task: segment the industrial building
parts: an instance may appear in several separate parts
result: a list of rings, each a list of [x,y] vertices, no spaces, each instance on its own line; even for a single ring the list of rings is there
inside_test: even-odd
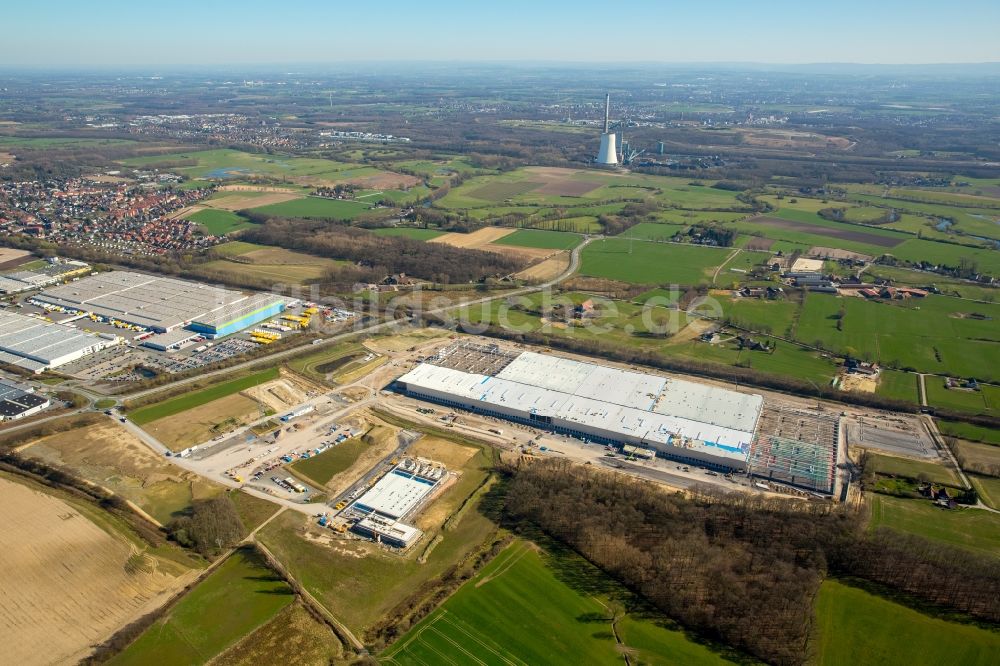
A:
[[[201,335],[199,333],[183,329],[176,329],[165,333],[153,335],[142,341],[141,346],[147,347],[159,351],[165,351],[178,349]]]
[[[285,310],[285,302],[271,294],[259,294],[215,311],[192,322],[189,328],[210,338],[223,337],[242,330],[279,314]]]
[[[447,472],[441,466],[417,459],[406,458],[378,481],[349,507],[349,511],[364,516],[352,528],[360,534],[397,547],[409,547],[422,533],[419,529],[401,522],[408,516],[413,515],[438,486]]]
[[[38,373],[60,366],[100,350],[121,343],[121,338],[112,334],[92,335],[69,327],[14,313],[0,312],[0,361]]]
[[[396,385],[408,395],[597,442],[650,449],[681,462],[744,471],[763,404],[763,396],[673,378],[669,378],[530,352],[514,353],[495,346],[462,342],[448,347],[399,378]]]
[[[72,283],[43,290],[30,301],[56,311],[97,316],[109,320],[119,321],[160,333],[186,327],[208,337],[222,337],[246,328],[282,312],[285,307],[285,299],[272,294],[248,295],[238,291],[183,280],[123,271],[117,271],[87,277]]]
[[[312,412],[315,410],[315,406],[311,404],[304,404],[279,417],[281,422],[288,422],[294,419]]]
[[[35,394],[31,387],[23,387],[8,381],[0,380],[0,421],[5,421],[28,417],[43,410],[51,404],[49,399]]]
[[[0,293],[11,294],[47,286],[86,272],[90,269],[89,264],[80,261],[52,258],[46,265],[33,269],[17,271],[0,275]]]
[[[789,484],[812,491],[827,494],[834,492],[840,431],[840,419],[836,416],[785,408],[770,404],[763,410],[749,460],[749,472],[758,477]]]

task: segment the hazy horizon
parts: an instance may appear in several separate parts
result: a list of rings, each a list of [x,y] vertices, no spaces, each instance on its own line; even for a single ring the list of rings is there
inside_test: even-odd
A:
[[[450,0],[422,4],[385,0],[376,16],[360,6],[305,2],[282,8],[257,0],[208,4],[181,0],[168,6],[127,3],[122,0],[87,4],[55,0],[5,7],[6,38],[0,45],[0,68],[212,67],[313,64],[322,65],[409,62],[445,63],[630,64],[860,65],[903,66],[990,64],[1000,62],[1000,44],[994,36],[1000,23],[1000,2],[963,0],[946,5],[925,1],[888,0],[878,3],[845,0],[833,6],[808,6],[787,0],[774,0],[763,10],[744,2],[721,0],[707,9],[681,4],[634,0],[613,6],[588,0],[542,3],[513,0],[502,5],[474,5]]]

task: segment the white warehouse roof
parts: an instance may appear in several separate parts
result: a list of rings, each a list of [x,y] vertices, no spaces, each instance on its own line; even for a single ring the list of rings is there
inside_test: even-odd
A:
[[[157,330],[169,330],[226,308],[247,299],[247,295],[237,291],[183,280],[124,271],[116,271],[82,278],[78,281],[44,290],[35,297],[37,301],[73,310],[83,311],[114,318]]]
[[[383,516],[398,520],[414,509],[426,495],[432,491],[437,483],[419,477],[400,469],[395,469],[383,477],[369,490],[355,502],[354,507],[360,510],[368,512],[374,512]]]
[[[69,327],[14,313],[0,312],[0,360],[37,372],[48,367],[55,367],[121,341],[117,336],[101,337],[85,333]]]
[[[566,428],[578,424],[592,430],[605,432],[608,438],[624,437],[683,448],[699,449],[704,453],[744,461],[763,405],[763,397],[678,379],[662,377],[525,351],[494,376],[470,373],[427,363],[421,364],[399,379],[410,390],[424,389],[466,400],[489,404],[527,416],[533,414],[559,419]]]

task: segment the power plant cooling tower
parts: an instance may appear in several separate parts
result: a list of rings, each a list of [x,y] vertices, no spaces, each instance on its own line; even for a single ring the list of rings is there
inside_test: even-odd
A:
[[[616,134],[609,132],[610,94],[606,96],[606,106],[604,124],[604,131],[601,136],[600,148],[597,156],[595,160],[596,164],[609,165],[618,165],[617,144]]]

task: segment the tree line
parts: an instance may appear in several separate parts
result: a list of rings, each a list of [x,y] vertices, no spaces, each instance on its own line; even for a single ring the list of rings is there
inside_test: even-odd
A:
[[[993,623],[1000,621],[1000,562],[946,545],[883,530],[868,535],[859,513],[842,505],[777,500],[739,493],[720,494],[704,489],[689,498],[648,483],[561,461],[550,460],[505,468],[508,477],[503,494],[502,520],[510,528],[522,532],[536,527],[575,550],[683,625],[733,646],[769,663],[792,666],[807,662],[813,618],[813,598],[826,575],[861,577],[932,603],[945,606]]]
[[[370,275],[380,277],[395,273],[402,273],[444,284],[474,282],[485,278],[512,274],[526,268],[527,262],[514,256],[479,250],[460,248],[441,243],[427,243],[403,237],[378,236],[364,230],[321,221],[283,218],[269,218],[263,223],[244,232],[242,240],[307,252],[314,255],[353,262],[367,269]]]

